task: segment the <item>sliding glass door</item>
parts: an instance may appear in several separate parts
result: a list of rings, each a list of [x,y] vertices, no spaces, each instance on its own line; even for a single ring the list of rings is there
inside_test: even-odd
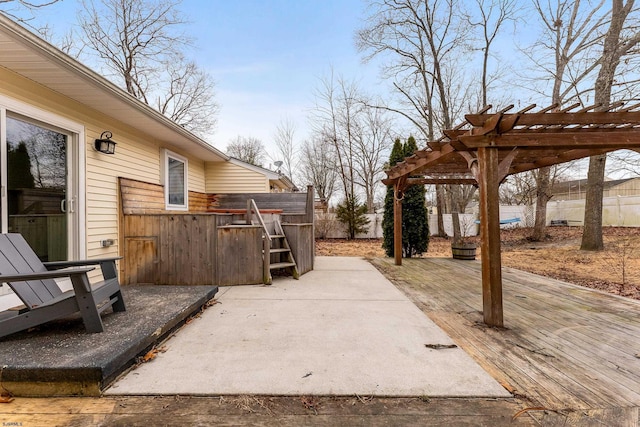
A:
[[[12,232],[21,233],[42,261],[53,261],[74,259],[77,248],[77,182],[74,183],[74,146],[77,136],[73,133],[39,121],[4,110],[0,128],[2,139],[0,164],[2,168],[2,213],[1,218],[2,232]]]

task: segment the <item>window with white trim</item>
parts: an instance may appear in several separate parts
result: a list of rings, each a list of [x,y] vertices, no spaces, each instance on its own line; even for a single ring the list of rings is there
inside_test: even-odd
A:
[[[172,152],[168,150],[164,150],[164,178],[165,202],[167,210],[188,210],[188,184],[187,180],[188,174],[188,160],[184,157]]]

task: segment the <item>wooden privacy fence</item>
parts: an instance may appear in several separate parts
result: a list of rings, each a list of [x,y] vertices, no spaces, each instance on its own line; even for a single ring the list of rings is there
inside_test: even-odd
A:
[[[261,226],[232,224],[244,217],[244,213],[212,213],[207,211],[225,209],[218,203],[211,207],[213,196],[200,193],[189,193],[190,212],[168,212],[164,210],[164,194],[162,186],[120,178],[121,212],[121,230],[120,245],[122,249],[121,280],[122,284],[193,285],[225,285],[258,284],[264,282],[263,259],[262,255],[264,234]],[[309,214],[305,211],[292,213],[290,219],[300,223],[283,225],[284,232],[291,243],[293,255],[298,262],[300,274],[310,271],[313,267],[314,240],[313,235],[313,223],[304,222]],[[301,193],[296,194],[298,200],[303,196],[304,202],[310,197],[313,201],[313,192],[311,188],[311,196]],[[288,193],[262,194],[280,199]]]
[[[210,211],[224,209],[236,209],[245,210],[247,205],[247,201],[253,199],[261,211],[277,210],[281,212],[281,222],[286,223],[307,223],[312,224],[314,221],[314,192],[312,186],[307,186],[307,193],[250,193],[228,194],[210,194],[208,207]]]

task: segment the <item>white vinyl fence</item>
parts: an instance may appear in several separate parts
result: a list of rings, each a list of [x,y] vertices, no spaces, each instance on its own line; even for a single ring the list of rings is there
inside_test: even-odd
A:
[[[603,198],[603,226],[621,226],[640,227],[640,196],[617,196]],[[550,201],[547,205],[547,226],[553,221],[565,222],[570,226],[581,226],[584,222],[585,200],[568,200],[566,201]],[[501,228],[524,227],[533,227],[535,218],[535,206],[515,205],[500,205]],[[335,218],[334,214],[329,213],[316,216],[316,238],[347,238],[343,227]],[[382,224],[383,212],[367,215],[370,221],[368,232],[355,236],[359,238],[382,238]],[[475,212],[468,214],[460,214],[460,222],[464,236],[473,236],[478,234],[478,216]],[[445,232],[452,237],[452,219],[450,214],[444,214],[443,218]],[[430,235],[438,234],[436,214],[430,214],[429,219]]]

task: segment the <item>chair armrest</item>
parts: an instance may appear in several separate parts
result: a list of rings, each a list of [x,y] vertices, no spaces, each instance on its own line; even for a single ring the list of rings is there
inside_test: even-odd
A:
[[[110,262],[114,262],[123,258],[121,255],[117,257],[113,257],[90,259],[85,260],[67,261],[63,261],[43,262],[43,264],[47,269],[52,270],[74,266],[80,266],[95,265]]]
[[[60,270],[43,272],[33,273],[26,273],[10,275],[6,275],[0,274],[0,282],[19,282],[33,280],[40,280],[44,279],[68,277],[79,275],[83,275],[95,269],[95,267],[85,267],[81,268],[76,268],[68,270]]]

